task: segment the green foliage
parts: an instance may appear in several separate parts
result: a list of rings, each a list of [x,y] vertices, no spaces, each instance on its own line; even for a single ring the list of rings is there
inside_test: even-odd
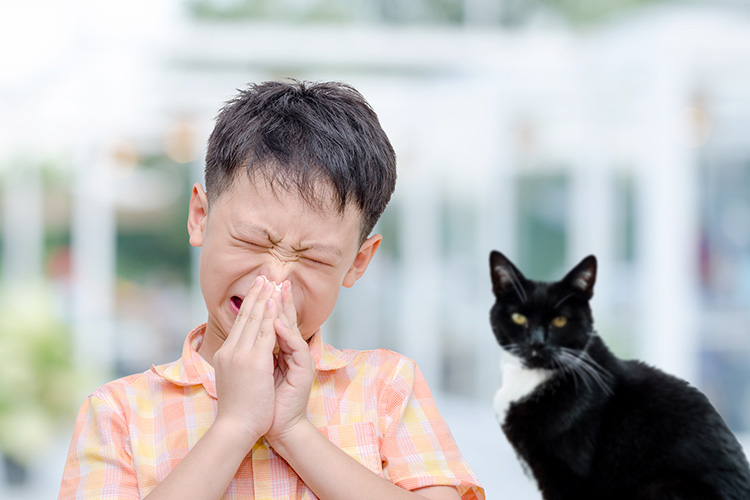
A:
[[[117,264],[117,275],[122,278],[136,280],[161,276],[185,283],[190,283],[190,248],[185,227],[186,212],[180,217],[170,215],[168,221],[160,229],[148,228],[138,228],[118,231],[116,238],[118,251]]]
[[[399,24],[418,23],[459,25],[465,22],[465,0],[411,0],[407,2],[399,0],[367,0],[353,3],[349,0],[309,0],[305,2],[285,0],[187,0],[187,7],[191,14],[198,19],[229,20],[270,20],[292,22],[350,22],[364,18],[389,24]],[[498,22],[506,26],[521,26],[536,12],[542,9],[557,13],[575,26],[585,26],[607,21],[614,16],[650,4],[654,4],[665,0],[485,0],[489,2],[495,2],[496,6],[488,10],[503,12]]]
[[[593,24],[606,21],[613,17],[649,4],[654,4],[662,2],[664,0],[537,0],[542,4],[547,6],[563,15],[571,24],[580,26]]]
[[[186,225],[190,191],[188,171],[185,165],[173,163],[161,154],[142,158],[139,168],[154,169],[159,170],[177,186],[180,194],[175,201],[162,209],[158,213],[128,214],[119,214],[116,238],[117,258],[117,275],[122,279],[139,281],[155,279],[190,283],[190,249]]]
[[[242,0],[231,2],[222,2],[218,4],[209,0],[189,0],[187,6],[192,15],[199,19],[224,20],[228,21],[235,20],[258,19],[294,22],[332,22],[345,21],[350,17],[346,3],[338,0],[318,0],[301,7],[297,4],[292,6],[287,2],[276,0]]]
[[[54,296],[48,286],[37,284],[3,291],[0,297],[0,382],[0,451],[20,463],[27,463],[46,446],[56,434],[60,423],[66,421],[74,411],[78,384],[78,373],[73,365],[70,332],[55,312]]]

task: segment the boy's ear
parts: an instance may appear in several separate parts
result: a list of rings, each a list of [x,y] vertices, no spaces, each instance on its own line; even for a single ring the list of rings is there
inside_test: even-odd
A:
[[[356,256],[352,265],[347,272],[344,278],[343,286],[348,288],[352,287],[357,280],[363,275],[376,252],[379,247],[382,240],[382,235],[378,234],[374,234],[367,239],[361,246]]]
[[[200,184],[197,183],[193,185],[189,207],[187,226],[190,244],[195,247],[201,247],[203,243],[208,214],[208,200],[205,192]]]

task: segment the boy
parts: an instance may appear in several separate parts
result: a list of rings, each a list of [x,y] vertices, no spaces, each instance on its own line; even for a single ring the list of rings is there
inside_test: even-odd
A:
[[[205,175],[206,191],[197,183],[193,188],[188,217],[190,244],[201,248],[200,284],[208,312],[207,323],[188,334],[180,360],[106,384],[87,399],[79,413],[58,499],[101,498],[196,499],[484,499],[484,492],[462,458],[414,362],[387,350],[362,351],[338,350],[322,342],[320,328],[333,309],[341,286],[350,287],[362,276],[380,244],[381,235],[369,235],[395,189],[395,154],[372,109],[356,90],[340,83],[266,82],[243,91],[222,109],[208,144]]]

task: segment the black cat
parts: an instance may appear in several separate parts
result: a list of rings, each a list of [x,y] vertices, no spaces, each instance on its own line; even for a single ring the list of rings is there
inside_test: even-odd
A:
[[[501,427],[546,500],[750,500],[750,467],[739,443],[704,395],[684,381],[637,361],[622,361],[612,354],[595,331],[589,301],[593,294],[597,265],[595,257],[587,257],[559,282],[548,283],[528,280],[502,253],[492,251],[490,260],[493,289],[496,299],[490,315],[493,332],[502,348],[502,385],[495,398],[495,408]]]

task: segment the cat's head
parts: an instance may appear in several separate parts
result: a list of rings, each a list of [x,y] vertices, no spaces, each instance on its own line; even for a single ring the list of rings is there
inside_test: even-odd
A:
[[[503,349],[520,359],[525,367],[554,369],[562,367],[565,358],[584,348],[593,334],[593,319],[589,303],[592,296],[596,278],[597,262],[594,256],[587,256],[561,280],[556,282],[541,282],[527,279],[508,258],[494,250],[490,256],[490,262],[493,290],[496,300],[491,310],[490,319],[494,335]]]

